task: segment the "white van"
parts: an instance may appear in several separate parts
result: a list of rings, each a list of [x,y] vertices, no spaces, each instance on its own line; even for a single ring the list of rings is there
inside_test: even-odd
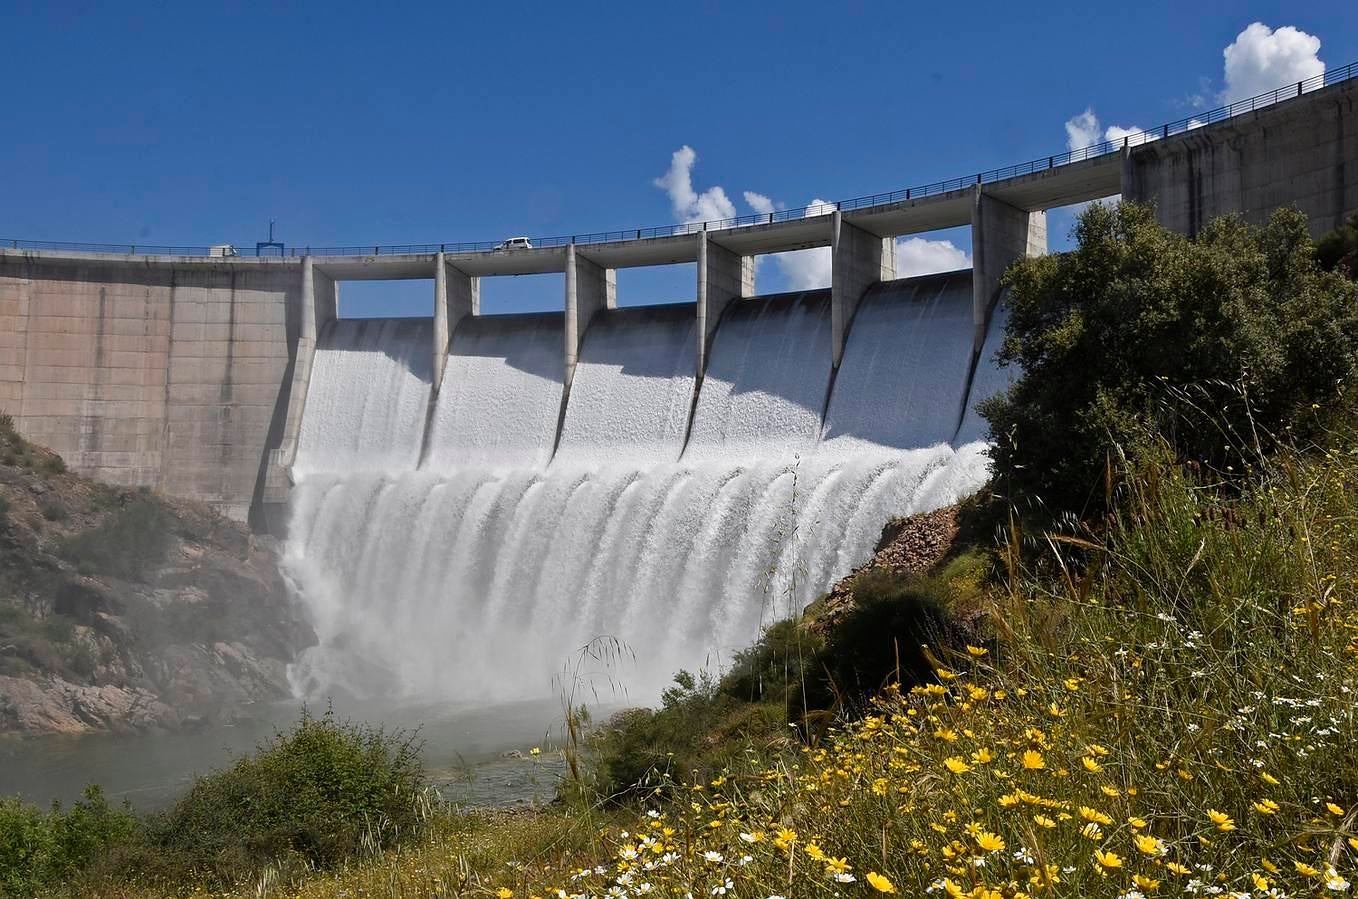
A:
[[[498,251],[526,249],[532,249],[533,245],[527,236],[520,236],[518,237],[512,237],[504,241],[494,249]]]

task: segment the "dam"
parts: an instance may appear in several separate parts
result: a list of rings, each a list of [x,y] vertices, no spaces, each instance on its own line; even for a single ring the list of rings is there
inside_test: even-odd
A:
[[[1046,209],[1117,195],[1156,203],[1161,222],[1188,235],[1227,210],[1259,223],[1278,205],[1298,205],[1319,235],[1358,209],[1358,72],[1351,67],[1204,121],[1181,122],[1106,145],[904,191],[745,219],[534,240],[524,249],[484,244],[307,248],[279,257],[214,256],[210,248],[0,247],[0,405],[28,438],[59,451],[76,471],[200,500],[284,538],[284,566],[320,638],[292,672],[299,695],[341,688],[360,695],[510,700],[539,694],[579,647],[606,633],[637,649],[638,691],[653,694],[678,667],[710,664],[756,637],[761,626],[794,613],[869,555],[886,518],[940,507],[976,491],[986,481],[985,426],[974,406],[1007,384],[993,357],[1004,328],[1000,276],[1013,260],[1046,252]],[[428,317],[347,320],[341,314],[344,281],[428,278],[433,287]],[[894,238],[958,226],[971,227],[974,268],[925,277],[896,278]],[[755,289],[757,255],[828,246],[834,268],[828,289],[768,296]],[[548,272],[560,275],[560,309],[516,316],[481,314],[481,279]],[[619,268],[694,263],[693,301],[665,306],[618,306]]]

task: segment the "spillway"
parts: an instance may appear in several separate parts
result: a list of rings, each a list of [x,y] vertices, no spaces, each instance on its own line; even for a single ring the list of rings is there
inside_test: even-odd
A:
[[[388,469],[341,472],[323,463],[295,489],[285,565],[321,641],[293,667],[294,685],[305,696],[340,689],[371,696],[475,702],[551,695],[553,681],[593,637],[614,636],[632,649],[633,659],[612,672],[639,702],[654,699],[678,668],[718,667],[770,623],[795,613],[868,556],[887,517],[935,508],[976,490],[988,475],[984,453],[950,446],[963,407],[971,349],[971,321],[955,308],[970,280],[956,275],[891,284],[867,299],[852,329],[838,378],[831,377],[829,296],[822,292],[734,301],[722,316],[701,384],[695,384],[693,307],[608,310],[595,317],[585,338],[564,412],[561,416],[561,316],[487,317],[458,326],[418,470],[394,461]]]
[[[993,312],[986,340],[978,358],[969,394],[966,412],[954,442],[958,447],[987,439],[988,424],[976,409],[978,404],[988,398],[1007,391],[1016,372],[1013,366],[1001,367],[997,361],[997,355],[1003,342],[1009,309],[1008,304],[1002,301]]]
[[[563,316],[555,313],[465,317],[452,334],[444,379],[435,409],[426,466],[444,472],[458,467],[531,468],[544,467],[551,457],[560,410],[563,376]]]
[[[297,474],[332,471],[413,469],[418,461],[432,379],[432,323],[427,319],[359,319],[332,321],[319,337],[299,440]]]
[[[633,466],[676,461],[682,451],[693,400],[696,358],[695,313],[690,303],[606,310],[598,315],[587,331],[573,381],[570,400],[563,423],[556,464],[615,465],[625,460]]]

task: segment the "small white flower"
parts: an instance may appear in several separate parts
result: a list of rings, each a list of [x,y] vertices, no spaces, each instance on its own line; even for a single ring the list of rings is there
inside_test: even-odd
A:
[[[743,867],[747,865],[753,861],[753,856],[747,855],[743,855],[739,860],[738,864]]]
[[[711,863],[719,863],[724,860],[724,856],[720,853],[713,850],[704,851],[704,859]]]
[[[852,873],[846,872],[841,872],[834,875],[834,880],[840,883],[851,883],[856,882],[856,878]]]

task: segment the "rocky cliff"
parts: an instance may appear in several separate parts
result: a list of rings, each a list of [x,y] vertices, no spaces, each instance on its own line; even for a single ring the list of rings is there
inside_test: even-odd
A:
[[[58,456],[21,440],[5,415],[0,415],[0,732],[34,734],[191,725],[215,716],[235,714],[243,704],[287,696],[285,663],[315,638],[291,605],[271,544],[199,503],[167,498],[142,490],[109,486],[68,473]]]

